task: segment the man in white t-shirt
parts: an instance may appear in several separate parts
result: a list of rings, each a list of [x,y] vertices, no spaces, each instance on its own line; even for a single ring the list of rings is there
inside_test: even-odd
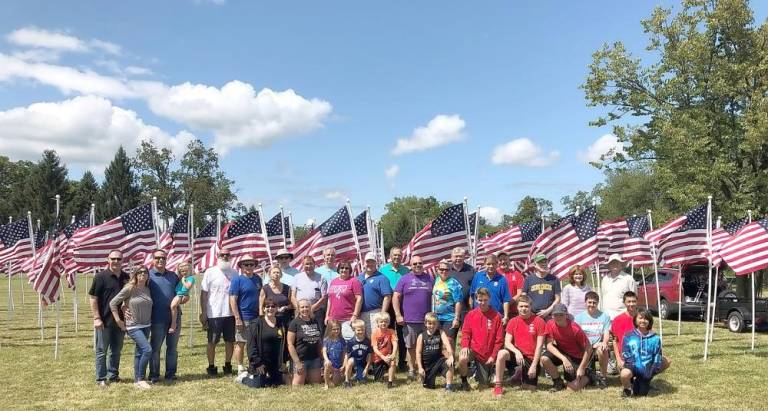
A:
[[[200,305],[201,309],[200,320],[203,327],[207,329],[207,353],[208,365],[207,372],[209,376],[217,376],[218,370],[215,364],[216,347],[222,335],[225,343],[225,363],[222,370],[224,374],[233,374],[231,362],[235,338],[235,320],[229,304],[229,291],[232,278],[239,275],[231,266],[230,259],[230,250],[221,247],[218,254],[218,261],[217,266],[211,267],[205,271],[201,286]]]
[[[628,291],[636,292],[636,283],[632,276],[624,271],[626,264],[619,254],[611,254],[608,259],[607,266],[610,273],[601,280],[602,301],[602,311],[609,315],[612,320],[626,309],[623,300],[624,293]]]

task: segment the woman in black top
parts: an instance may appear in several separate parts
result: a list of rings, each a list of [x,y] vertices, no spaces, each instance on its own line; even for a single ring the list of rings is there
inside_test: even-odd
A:
[[[290,297],[292,288],[281,283],[282,271],[279,266],[272,266],[269,270],[269,283],[261,289],[260,296],[260,316],[265,315],[264,304],[267,299],[271,299],[276,305],[276,317],[284,324],[289,324],[293,318],[294,312]]]
[[[289,324],[287,336],[288,348],[293,366],[293,377],[292,382],[293,386],[301,386],[307,380],[311,383],[321,383],[323,362],[322,351],[322,338],[320,328],[315,318],[311,313],[311,304],[309,300],[303,299],[298,301],[299,315]]]
[[[263,305],[265,314],[257,319],[249,354],[250,366],[249,373],[255,375],[263,375],[262,385],[268,387],[275,387],[283,384],[283,370],[285,362],[285,352],[287,348],[286,339],[286,327],[276,315],[277,305],[272,299],[267,298]]]

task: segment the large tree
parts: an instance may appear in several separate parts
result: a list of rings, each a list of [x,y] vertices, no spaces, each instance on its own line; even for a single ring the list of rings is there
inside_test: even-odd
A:
[[[20,195],[16,199],[16,213],[30,211],[33,219],[40,219],[42,228],[46,229],[55,223],[55,196],[60,195],[61,212],[69,198],[69,192],[66,167],[62,163],[54,150],[45,150],[41,159],[30,171],[26,178]]]
[[[136,184],[136,178],[131,166],[130,160],[122,146],[118,150],[114,158],[105,171],[105,179],[100,192],[100,199],[97,205],[97,222],[102,220],[114,218],[127,211],[139,205],[141,192],[139,188]]]
[[[420,230],[429,222],[438,216],[441,211],[451,205],[451,203],[445,202],[440,202],[434,197],[423,197],[410,196],[406,197],[397,197],[392,201],[385,205],[386,212],[381,218],[381,226],[384,232],[384,246],[387,253],[390,248],[397,246],[403,246],[407,244],[414,235],[416,231]]]
[[[183,211],[185,205],[181,203],[182,196],[179,183],[179,174],[173,172],[172,168],[175,158],[169,149],[156,147],[154,142],[145,140],[137,150],[132,164],[137,173],[139,184],[141,188],[143,202],[151,202],[153,197],[157,198],[159,216],[168,222],[169,218],[174,218]]]
[[[661,200],[669,204],[673,212],[679,213],[705,201],[708,195],[713,195],[715,209],[729,219],[743,216],[748,208],[757,210],[759,216],[768,210],[768,22],[755,26],[752,13],[746,0],[685,0],[676,15],[671,9],[657,8],[642,25],[649,38],[645,60],[635,56],[620,42],[604,46],[594,53],[587,80],[583,85],[589,105],[606,109],[606,113],[591,124],[598,126],[612,124],[614,133],[625,146],[626,154],[616,155],[608,166],[622,168],[636,162],[649,163],[655,177]]]
[[[0,225],[4,224],[8,221],[8,217],[19,218],[26,215],[26,211],[18,206],[23,205],[21,199],[25,183],[35,164],[28,161],[23,161],[13,162],[8,157],[0,156],[0,191],[3,195],[0,195]]]
[[[99,187],[93,175],[90,171],[86,171],[83,175],[80,181],[71,182],[71,197],[65,208],[64,215],[64,219],[62,223],[68,222],[72,216],[78,217],[90,211],[90,207],[92,203],[96,203],[99,197]]]
[[[525,196],[518,204],[515,214],[509,218],[506,214],[502,220],[502,226],[511,225],[515,225],[538,219],[543,218],[549,222],[558,218],[560,216],[553,212],[552,202],[542,198],[537,198],[529,196]]]

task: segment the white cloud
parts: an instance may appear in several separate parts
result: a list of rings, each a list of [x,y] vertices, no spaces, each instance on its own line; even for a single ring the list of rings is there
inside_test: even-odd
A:
[[[155,126],[144,123],[135,112],[115,106],[109,101],[101,97],[91,96],[83,96],[59,102],[36,103],[29,106],[0,111],[0,152],[14,159],[37,160],[44,149],[55,149],[65,163],[81,165],[101,173],[118,146],[122,145],[131,156],[141,141],[152,139],[159,147],[168,147],[177,154],[182,153],[187,143],[195,138],[191,133],[183,131],[173,136]]]
[[[231,81],[220,88],[199,84],[186,83],[171,87],[154,88],[150,85],[148,100],[150,108],[153,112],[198,129],[214,131],[215,137],[214,147],[223,155],[233,148],[249,146],[264,147],[279,139],[307,133],[322,127],[332,109],[331,103],[317,99],[308,100],[291,90],[276,91],[266,88],[256,93],[252,85],[238,81]]]
[[[340,191],[332,191],[325,194],[325,198],[331,200],[335,200],[344,199],[346,198],[346,194]]]
[[[399,173],[400,169],[399,165],[395,164],[392,164],[391,166],[385,169],[385,175],[388,180],[392,180],[396,178],[396,177]]]
[[[309,218],[306,222],[305,226],[313,226],[316,222],[317,221],[313,218]]]
[[[493,207],[479,207],[479,215],[485,219],[488,223],[492,225],[496,225],[500,223],[503,217],[503,213],[500,209]]]
[[[619,142],[616,136],[612,134],[605,134],[599,138],[588,147],[586,151],[578,151],[577,156],[581,161],[588,162],[602,162],[601,156],[605,155],[605,160],[611,160],[615,154],[623,154],[625,153],[623,144]]]
[[[29,62],[53,62],[57,61],[60,57],[60,53],[56,50],[44,49],[35,48],[37,49],[32,49],[14,52],[12,55],[13,58]]]
[[[544,154],[542,149],[534,144],[532,141],[526,138],[521,138],[505,143],[494,148],[491,159],[494,164],[499,165],[517,165],[533,167],[544,167],[558,160],[560,156],[559,152],[555,151]]]
[[[145,75],[149,75],[153,74],[153,71],[147,68],[138,66],[128,66],[125,68],[125,72],[130,75],[136,75],[134,76]]]
[[[459,115],[445,115],[441,114],[436,116],[424,127],[419,127],[415,129],[410,137],[398,139],[397,144],[392,150],[392,154],[397,155],[426,150],[462,140],[464,137],[463,133],[466,123]]]
[[[15,30],[6,36],[7,41],[17,46],[23,47],[49,49],[64,52],[87,52],[96,50],[100,50],[107,53],[117,55],[121,54],[122,50],[120,46],[116,44],[98,39],[84,40],[74,36],[64,33],[51,31],[30,26]]]

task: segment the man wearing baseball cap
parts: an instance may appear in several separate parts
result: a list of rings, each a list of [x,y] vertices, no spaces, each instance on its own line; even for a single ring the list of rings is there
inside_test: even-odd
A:
[[[558,303],[553,307],[552,312],[553,319],[549,320],[546,325],[546,350],[541,359],[541,365],[553,379],[553,391],[559,391],[565,389],[566,385],[560,375],[558,366],[562,365],[568,390],[577,391],[589,384],[589,378],[587,374],[587,368],[592,356],[592,347],[586,335],[579,325],[569,319],[566,305]]]
[[[360,318],[365,321],[368,335],[372,335],[373,330],[376,326],[375,321],[375,315],[381,312],[388,312],[391,302],[391,298],[393,292],[388,278],[377,269],[375,255],[371,252],[367,252],[364,258],[364,272],[358,275],[357,279],[362,285],[363,302],[361,311]]]
[[[609,315],[612,320],[626,309],[623,300],[624,294],[628,291],[636,292],[636,283],[630,274],[623,271],[626,267],[626,263],[619,254],[611,254],[608,259],[607,266],[610,273],[601,280],[602,302],[602,307],[604,312]]]
[[[531,308],[532,312],[546,320],[548,319],[554,306],[560,302],[561,287],[560,282],[556,277],[549,272],[549,265],[547,256],[543,254],[537,254],[532,260],[534,271],[534,275],[527,276],[524,282],[523,289],[523,294],[527,295],[532,299]]]

